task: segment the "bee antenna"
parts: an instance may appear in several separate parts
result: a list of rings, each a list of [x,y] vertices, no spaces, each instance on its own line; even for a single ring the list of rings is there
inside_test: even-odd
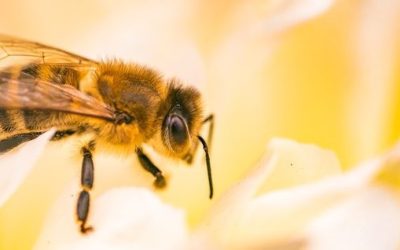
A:
[[[209,197],[211,200],[213,196],[213,185],[211,169],[210,159],[208,149],[207,143],[205,141],[201,136],[197,136],[203,147],[203,149],[205,153],[207,169],[208,179],[210,192]]]

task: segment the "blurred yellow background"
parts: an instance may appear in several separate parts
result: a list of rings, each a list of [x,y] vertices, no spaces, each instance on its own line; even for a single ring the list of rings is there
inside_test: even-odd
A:
[[[275,7],[277,1],[193,1],[174,0],[168,2],[158,1],[53,1],[47,0],[31,1],[27,0],[7,1],[1,0],[0,33],[12,35],[38,41],[96,59],[116,57],[145,64],[155,68],[168,77],[175,76],[199,88],[203,94],[208,111],[216,113],[216,127],[213,145],[213,168],[218,196],[251,168],[263,152],[266,144],[272,137],[285,137],[331,149],[336,153],[344,168],[348,168],[360,161],[372,157],[394,144],[400,137],[400,48],[400,5],[394,1],[342,0],[333,2],[329,9],[311,14],[302,20],[290,19],[298,14],[295,9],[282,14],[285,5]],[[29,248],[35,242],[46,208],[62,187],[52,189],[52,182],[62,182],[63,176],[52,176],[47,181],[44,173],[34,172],[30,179],[0,211],[0,246],[4,249],[12,249],[18,242],[18,248]],[[188,205],[178,201],[184,207],[202,209],[208,206],[198,202]],[[197,188],[192,184],[183,194],[196,193]],[[197,217],[189,213],[190,220],[197,221]],[[45,187],[36,187],[39,182]]]

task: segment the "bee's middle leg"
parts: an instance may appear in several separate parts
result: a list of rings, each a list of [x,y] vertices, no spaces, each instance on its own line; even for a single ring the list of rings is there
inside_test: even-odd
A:
[[[82,189],[80,192],[77,203],[77,218],[80,225],[80,229],[81,233],[86,233],[94,229],[90,226],[87,226],[86,223],[88,216],[90,205],[90,190],[92,189],[94,180],[94,169],[92,156],[92,152],[94,147],[94,143],[92,143],[88,146],[82,148],[83,159],[82,163],[81,178],[81,185]]]
[[[166,181],[160,169],[156,166],[154,164],[143,152],[141,148],[137,148],[136,151],[139,161],[143,168],[149,172],[156,178],[154,182],[154,186],[157,188],[162,188],[166,186]]]

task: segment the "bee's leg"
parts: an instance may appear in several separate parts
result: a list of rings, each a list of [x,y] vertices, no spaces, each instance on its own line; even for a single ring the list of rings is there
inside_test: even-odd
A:
[[[154,186],[158,188],[162,188],[166,186],[166,182],[164,177],[162,174],[161,170],[154,165],[151,161],[143,152],[141,148],[137,148],[136,151],[139,161],[143,167],[143,168],[149,172],[156,178],[154,182]]]
[[[206,117],[203,121],[203,125],[208,122],[209,122],[209,128],[207,140],[208,148],[210,150],[212,142],[214,127],[214,114],[210,114],[210,115]]]
[[[209,122],[209,127],[207,140],[208,148],[210,151],[213,134],[214,126],[214,114],[210,114],[204,119],[202,123],[203,125]],[[185,161],[189,164],[192,164],[194,157],[194,155],[197,149],[198,145],[198,141],[195,141],[193,146],[191,150],[183,159]]]
[[[80,231],[84,234],[94,229],[90,226],[86,226],[86,223],[88,216],[90,205],[90,195],[89,191],[92,189],[94,180],[94,170],[91,150],[93,149],[93,143],[87,147],[83,147],[82,150],[83,158],[81,174],[81,185],[82,189],[79,195],[77,206],[77,218],[80,224]]]

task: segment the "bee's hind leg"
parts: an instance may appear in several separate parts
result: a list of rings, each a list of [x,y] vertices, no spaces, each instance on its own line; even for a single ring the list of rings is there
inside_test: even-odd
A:
[[[137,148],[136,151],[140,163],[143,167],[143,168],[149,172],[156,178],[154,182],[154,186],[157,188],[162,188],[166,186],[166,181],[160,169],[152,163],[152,162],[143,152],[141,148]]]
[[[89,193],[93,186],[94,178],[94,169],[92,157],[92,152],[94,148],[94,142],[91,142],[87,147],[83,147],[82,150],[83,158],[81,174],[81,185],[82,189],[79,196],[77,203],[77,218],[80,225],[80,230],[83,234],[91,231],[94,229],[90,226],[87,226],[86,223],[88,216],[90,205],[90,193]]]

